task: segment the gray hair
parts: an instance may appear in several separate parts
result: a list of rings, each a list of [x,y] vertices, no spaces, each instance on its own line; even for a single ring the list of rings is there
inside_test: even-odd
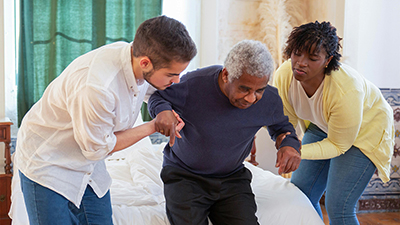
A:
[[[227,56],[225,60],[224,65],[228,73],[228,79],[230,83],[235,79],[239,79],[242,75],[244,73],[261,78],[268,75],[268,80],[274,69],[274,64],[273,59],[269,51],[266,46],[262,43],[258,41],[252,40],[243,40],[236,44],[230,51]]]

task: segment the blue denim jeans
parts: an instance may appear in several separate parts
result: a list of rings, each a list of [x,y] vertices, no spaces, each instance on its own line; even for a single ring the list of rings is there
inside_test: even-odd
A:
[[[110,197],[110,191],[103,198],[98,198],[91,187],[88,185],[85,191],[80,207],[78,208],[71,202],[61,195],[31,180],[20,172],[21,187],[24,197],[26,207],[29,218],[30,225],[80,225],[112,225],[112,211]]]
[[[291,182],[297,186],[310,200],[322,219],[322,214],[319,201],[325,191],[325,205],[331,225],[352,225],[359,224],[356,215],[356,205],[376,169],[375,165],[356,147],[352,146],[348,151],[341,155],[331,159],[323,160],[301,160],[300,167],[292,174]],[[302,144],[308,144],[320,141],[328,136],[325,133],[314,124],[310,124],[303,137]]]

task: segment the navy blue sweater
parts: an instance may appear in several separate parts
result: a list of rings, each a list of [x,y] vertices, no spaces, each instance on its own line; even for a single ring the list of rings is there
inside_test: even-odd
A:
[[[276,88],[268,85],[261,99],[255,104],[246,109],[240,109],[232,105],[229,100],[223,93],[218,84],[218,75],[223,70],[223,66],[212,66],[187,73],[182,77],[181,82],[173,85],[163,91],[156,91],[150,98],[148,104],[150,114],[153,118],[162,111],[174,109],[178,113],[185,123],[184,128],[180,132],[182,139],[176,138],[173,148],[167,144],[164,150],[164,159],[163,166],[172,166],[181,168],[196,174],[212,177],[223,177],[228,176],[244,167],[243,162],[250,153],[254,137],[261,127],[266,126],[274,142],[280,133],[292,132],[282,143],[281,146],[291,146],[299,151],[300,144],[296,136],[294,129],[283,112],[283,107],[281,99]]]

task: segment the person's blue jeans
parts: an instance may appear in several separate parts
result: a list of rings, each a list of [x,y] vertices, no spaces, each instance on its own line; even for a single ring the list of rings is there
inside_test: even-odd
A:
[[[319,201],[325,191],[325,205],[331,225],[340,225],[344,224],[348,225],[359,224],[356,215],[356,205],[359,198],[360,198],[376,169],[375,165],[356,147],[352,146],[348,151],[341,155],[331,159],[325,160],[301,160],[300,166],[292,175],[291,182],[297,186],[310,200],[322,219],[322,214]],[[323,140],[327,135],[314,124],[310,124],[302,140],[302,144],[308,144]]]
[[[104,197],[98,198],[91,187],[88,184],[79,209],[71,202],[61,195],[29,179],[19,171],[21,182],[21,187],[24,197],[26,207],[29,218],[30,225],[99,225],[112,225],[112,212],[110,196],[109,190]]]

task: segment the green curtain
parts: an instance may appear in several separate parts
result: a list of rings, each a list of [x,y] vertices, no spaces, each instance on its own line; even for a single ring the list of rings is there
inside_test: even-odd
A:
[[[161,14],[162,0],[20,0],[20,29],[18,87],[18,120],[19,124],[26,113],[31,107],[42,95],[48,84],[61,73],[68,64],[77,57],[91,50],[103,45],[118,41],[132,42],[137,28],[145,20]],[[143,118],[149,120],[146,105],[141,109],[144,114]]]

